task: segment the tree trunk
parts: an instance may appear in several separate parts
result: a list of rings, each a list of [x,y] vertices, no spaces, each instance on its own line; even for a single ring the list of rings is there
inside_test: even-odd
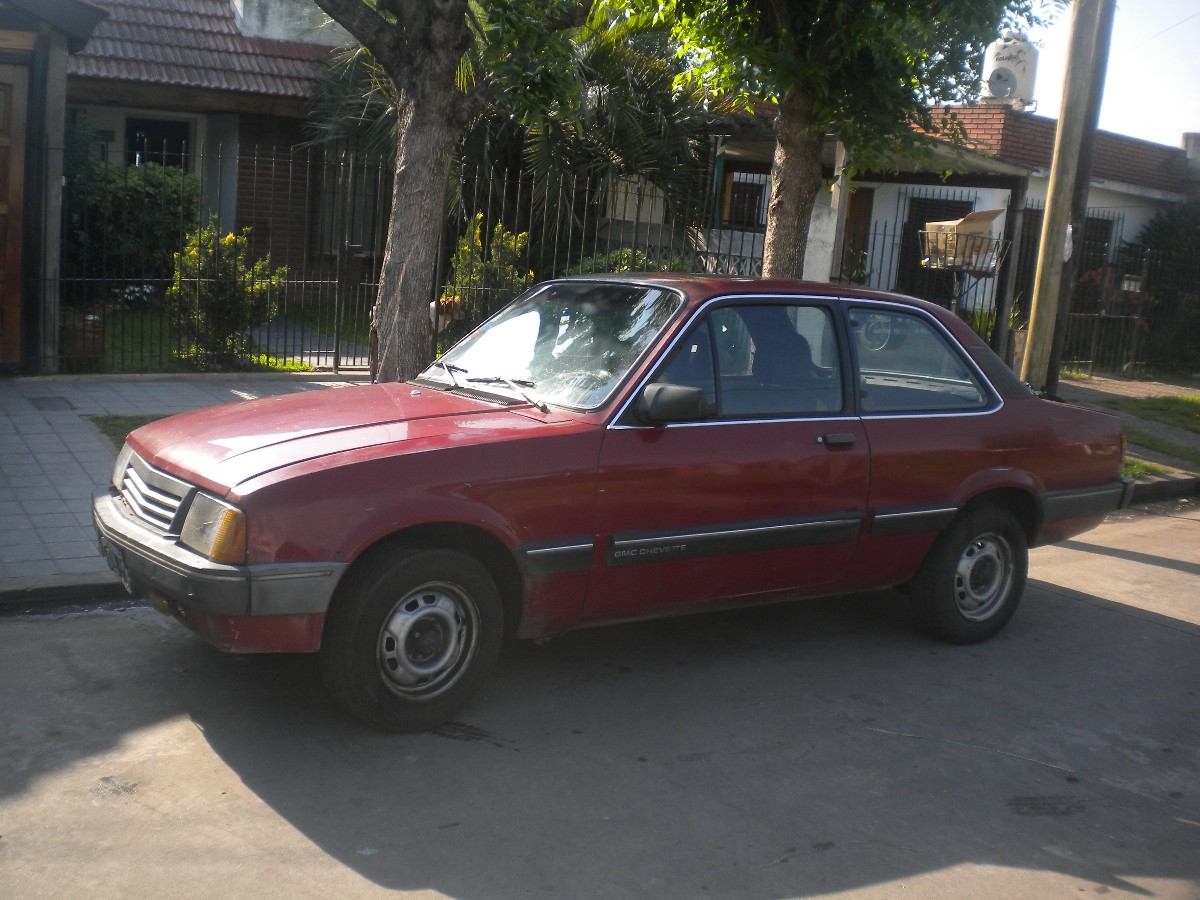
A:
[[[782,97],[775,125],[776,143],[771,173],[771,193],[764,246],[763,275],[770,278],[802,278],[811,217],[816,198],[822,186],[821,152],[821,135],[810,129],[810,106],[806,97],[795,90]]]
[[[444,98],[425,96],[404,102],[400,116],[391,214],[371,326],[372,374],[375,381],[403,381],[411,378],[430,363],[432,332],[429,310],[438,264],[437,258],[439,235],[444,224],[445,194],[451,157],[461,130],[446,112],[454,97],[453,81],[447,83]]]

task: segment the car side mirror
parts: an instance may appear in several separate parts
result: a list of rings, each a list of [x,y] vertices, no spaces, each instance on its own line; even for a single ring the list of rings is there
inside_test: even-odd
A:
[[[639,411],[644,419],[655,424],[674,422],[691,421],[705,418],[711,414],[711,409],[701,388],[667,383],[655,383],[647,386],[643,391],[638,405]]]

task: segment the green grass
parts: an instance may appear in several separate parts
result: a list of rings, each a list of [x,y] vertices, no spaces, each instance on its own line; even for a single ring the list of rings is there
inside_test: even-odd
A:
[[[126,311],[109,312],[104,321],[104,352],[100,372],[188,372],[201,370],[200,366],[188,358],[187,349],[175,341],[165,312],[158,310]],[[236,369],[247,371],[270,371],[301,372],[314,371],[311,365],[258,352],[241,361]]]
[[[245,359],[246,368],[253,371],[270,371],[309,372],[314,371],[314,367],[306,363],[260,353]]]
[[[1121,475],[1127,477],[1136,479],[1148,476],[1164,475],[1169,471],[1164,467],[1137,459],[1127,458],[1122,461]]]
[[[128,416],[124,415],[104,415],[92,416],[91,420],[112,443],[118,449],[122,447],[129,433],[144,425],[165,417],[165,414]]]
[[[1177,427],[1200,435],[1200,395],[1196,396],[1164,396],[1145,398],[1116,398],[1104,401],[1106,406],[1145,419]]]
[[[1176,443],[1139,430],[1127,427],[1123,430],[1129,443],[1145,449],[1161,453],[1189,463],[1194,466],[1200,467],[1200,449]]]
[[[1091,377],[1090,373],[1082,369],[1066,367],[1061,369],[1059,374],[1061,379],[1076,381],[1086,380]]]
[[[108,313],[104,322],[104,351],[103,372],[176,372],[189,371],[193,368],[185,361],[176,358],[166,317],[162,312],[154,310],[116,311]]]

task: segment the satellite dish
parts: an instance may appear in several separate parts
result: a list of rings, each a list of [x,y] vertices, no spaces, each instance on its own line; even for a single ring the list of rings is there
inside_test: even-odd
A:
[[[1017,85],[1017,77],[1013,71],[1004,67],[997,67],[991,71],[987,80],[988,90],[991,97],[998,99],[1009,99],[1015,96]]]

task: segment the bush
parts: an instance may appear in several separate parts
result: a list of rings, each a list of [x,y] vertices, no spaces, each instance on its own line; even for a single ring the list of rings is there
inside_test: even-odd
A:
[[[252,262],[248,261],[249,228],[244,228],[240,234],[229,232],[222,237],[217,219],[214,215],[208,224],[189,233],[182,250],[173,254],[174,272],[166,297],[173,325],[187,344],[183,355],[202,366],[215,362],[219,365],[227,365],[246,358],[254,349],[246,334],[249,330],[270,320],[275,313],[274,295],[286,282],[286,266],[271,270],[269,254]]]
[[[669,257],[655,260],[640,250],[629,248],[617,248],[604,253],[581,259],[578,263],[567,268],[564,274],[570,275],[600,273],[657,272],[686,272],[692,269],[682,257]]]
[[[444,286],[438,302],[438,334],[448,331],[447,338],[452,338],[480,321],[533,283],[534,273],[525,262],[529,236],[527,232],[514,233],[506,229],[503,223],[496,223],[484,243],[484,214],[478,211],[473,217],[467,230],[459,239],[450,260],[451,278]]]
[[[114,278],[143,282],[170,278],[174,256],[198,213],[200,195],[199,180],[177,167],[148,164],[128,168],[90,162],[81,162],[68,166],[63,257],[64,274],[70,278]]]

